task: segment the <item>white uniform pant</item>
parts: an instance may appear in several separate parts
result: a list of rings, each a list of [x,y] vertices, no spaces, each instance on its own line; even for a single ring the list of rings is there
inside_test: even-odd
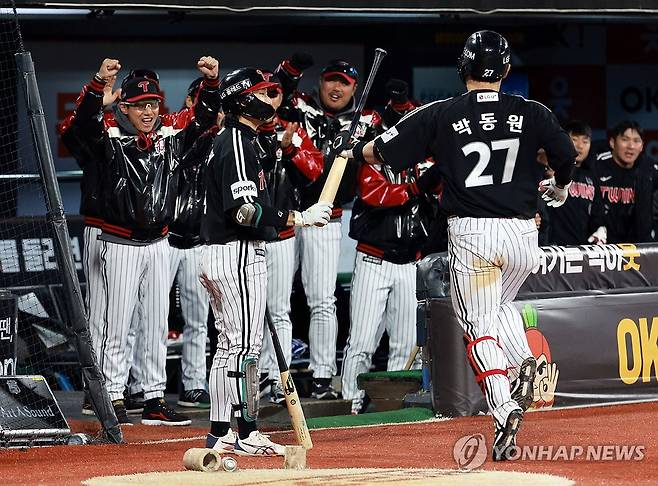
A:
[[[132,321],[136,322],[136,333],[144,333],[142,382],[145,399],[163,397],[166,384],[166,352],[167,320],[169,305],[167,282],[168,278],[169,248],[168,242],[164,239],[146,246],[136,246],[100,241],[100,261],[101,283],[97,298],[92,298],[90,304],[90,329],[97,358],[106,380],[107,389],[111,400],[122,399],[131,360],[128,346],[128,332]]]
[[[341,235],[341,221],[333,221],[321,228],[313,226],[300,228],[298,233],[299,255],[301,260],[302,282],[310,309],[309,342],[310,360],[309,367],[313,372],[314,378],[330,378],[336,374],[336,346],[338,327],[336,312],[336,306],[335,289],[338,269]]]
[[[451,284],[451,299],[456,316],[464,329],[469,361],[484,392],[491,412],[497,425],[504,425],[509,413],[519,406],[510,398],[510,383],[507,372],[508,368],[518,375],[518,368],[524,358],[532,356],[526,338],[521,316],[511,304],[520,287],[534,268],[539,265],[538,235],[534,220],[503,218],[464,218],[450,217],[449,222],[449,249]]]
[[[208,245],[203,247],[201,270],[201,279],[210,296],[210,302],[215,316],[223,316],[216,320],[218,335],[218,345],[210,372],[209,389],[211,400],[210,421],[230,422],[233,408],[241,408],[248,398],[243,397],[242,379],[231,375],[242,373],[245,359],[250,358],[258,359],[262,345],[267,283],[267,268],[265,258],[265,243],[261,241],[235,241],[222,245]]]
[[[416,340],[415,322],[416,318],[416,263],[397,264],[384,261],[357,251],[355,267],[352,281],[350,303],[350,332],[345,351],[342,373],[342,397],[348,400],[362,400],[365,392],[357,388],[357,378],[359,374],[368,372],[372,362],[372,357],[385,330],[389,336],[388,371],[395,371],[403,369],[410,355]]]
[[[200,269],[203,247],[181,249],[170,247],[170,289],[176,279],[179,287],[182,313],[184,320],[182,358],[182,382],[185,390],[206,389],[206,346],[209,303],[208,294],[201,283],[200,278]]]
[[[296,238],[292,237],[281,241],[267,242],[266,247],[267,275],[267,311],[277,333],[288,367],[292,358],[292,323],[290,318],[291,306],[291,296],[294,277],[298,263],[298,254],[296,244]],[[279,380],[279,370],[267,322],[265,322],[263,344],[260,363],[261,370],[268,373],[270,379]]]

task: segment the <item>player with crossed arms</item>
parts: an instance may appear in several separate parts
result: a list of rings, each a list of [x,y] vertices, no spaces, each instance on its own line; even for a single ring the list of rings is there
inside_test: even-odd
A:
[[[536,155],[539,148],[545,149],[555,177],[541,181],[540,190],[549,206],[560,206],[566,200],[576,153],[571,141],[549,109],[537,102],[500,92],[501,81],[510,70],[510,51],[506,39],[493,31],[479,31],[469,36],[459,60],[459,73],[468,90],[465,94],[425,105],[408,114],[396,125],[369,144],[358,143],[343,153],[371,164],[384,163],[399,171],[431,155],[439,163],[445,184],[441,203],[449,218],[449,251],[453,308],[463,328],[468,359],[485,394],[495,425],[493,460],[509,459],[525,410],[532,401],[532,386],[536,365],[525,337],[521,316],[512,303],[520,287],[535,266],[539,264],[538,235],[534,220],[537,202]]]

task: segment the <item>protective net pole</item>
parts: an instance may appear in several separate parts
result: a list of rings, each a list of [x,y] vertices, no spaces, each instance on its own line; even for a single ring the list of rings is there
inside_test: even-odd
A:
[[[122,434],[105,386],[105,382],[98,366],[93,348],[79,283],[70,246],[70,238],[48,137],[45,119],[31,54],[23,49],[21,39],[20,50],[15,56],[21,82],[25,96],[33,143],[40,172],[43,180],[44,194],[47,211],[47,219],[52,228],[55,239],[55,253],[62,276],[64,295],[71,327],[75,335],[75,344],[84,379],[88,387],[92,405],[101,423],[107,440],[117,443],[122,443]],[[20,30],[17,23],[17,29],[20,39]]]

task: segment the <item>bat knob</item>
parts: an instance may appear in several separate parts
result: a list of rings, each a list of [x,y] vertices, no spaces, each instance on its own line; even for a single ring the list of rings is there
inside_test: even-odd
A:
[[[381,48],[376,48],[375,52],[383,56],[387,55],[387,51]]]

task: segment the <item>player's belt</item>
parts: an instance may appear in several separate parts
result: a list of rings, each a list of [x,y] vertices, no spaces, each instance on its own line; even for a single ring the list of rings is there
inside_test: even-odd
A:
[[[137,241],[150,241],[160,239],[168,234],[168,226],[158,227],[160,228],[142,229],[135,229],[127,228],[105,222],[104,221],[101,227],[103,232],[119,237]]]
[[[356,250],[370,256],[378,258],[394,264],[406,264],[418,260],[420,257],[420,252],[411,253],[407,252],[396,252],[386,251],[375,246],[364,243],[358,243],[356,248]]]

